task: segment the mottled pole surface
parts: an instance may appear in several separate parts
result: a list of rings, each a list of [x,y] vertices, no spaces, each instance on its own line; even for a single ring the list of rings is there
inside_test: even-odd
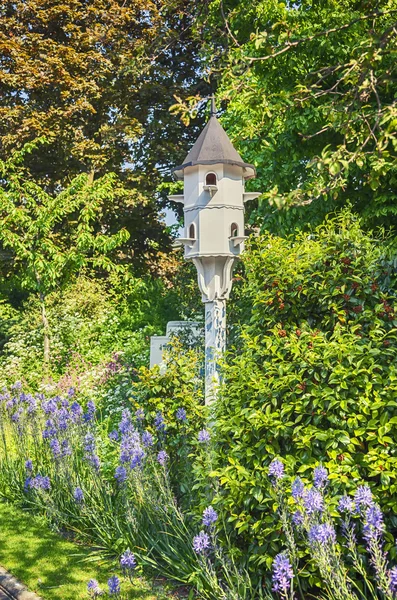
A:
[[[205,302],[205,402],[207,406],[216,399],[218,389],[220,381],[220,373],[219,362],[224,353],[226,345],[226,299],[217,299],[211,302]]]

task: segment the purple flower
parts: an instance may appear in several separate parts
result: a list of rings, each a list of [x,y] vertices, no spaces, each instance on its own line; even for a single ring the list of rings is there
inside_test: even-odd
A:
[[[75,389],[72,387],[71,386],[67,392],[68,397],[71,398],[75,395]]]
[[[308,533],[308,537],[310,545],[318,544],[322,546],[329,544],[335,543],[336,539],[335,529],[328,523],[324,523],[319,525],[313,525]]]
[[[304,485],[302,480],[298,477],[296,477],[292,485],[291,491],[293,499],[297,500],[301,499],[303,497],[304,489]]]
[[[126,572],[131,573],[136,567],[136,560],[134,554],[129,550],[128,550],[122,554],[120,560],[120,565],[124,572]]]
[[[94,453],[96,448],[95,438],[92,433],[87,433],[84,439],[84,448],[86,455]]]
[[[109,435],[109,439],[111,439],[113,441],[118,441],[119,437],[119,434],[117,430],[113,430]]]
[[[204,510],[203,515],[202,521],[203,525],[209,527],[218,520],[218,515],[216,511],[215,511],[211,505]]]
[[[327,469],[320,465],[320,466],[316,467],[314,471],[313,478],[314,486],[319,489],[321,489],[326,483],[328,479],[328,473]]]
[[[53,398],[42,403],[42,407],[45,414],[49,415],[50,414],[54,414],[57,410],[58,407],[57,402],[55,398]]]
[[[84,500],[84,495],[82,490],[80,487],[76,487],[74,491],[73,496],[75,500],[78,504],[81,504]]]
[[[87,403],[87,407],[86,411],[83,415],[83,420],[86,422],[91,422],[93,419],[95,415],[96,409],[96,407],[93,401],[89,400]]]
[[[58,426],[61,431],[66,431],[68,427],[68,424],[70,420],[70,416],[68,410],[64,407],[62,407],[57,413],[57,420]]]
[[[380,538],[382,534],[384,529],[383,516],[381,511],[378,505],[374,504],[366,510],[363,531],[363,536],[365,540],[369,542],[371,540],[375,539]]]
[[[273,591],[282,593],[286,593],[290,587],[293,576],[294,578],[292,566],[287,555],[284,553],[279,553],[275,558],[272,565],[273,571],[272,577],[273,587]]]
[[[32,489],[32,478],[31,476],[27,476],[24,483],[24,491],[27,492],[31,487]]]
[[[142,408],[138,408],[135,413],[136,420],[139,422],[141,422],[144,420],[145,416],[144,410]]]
[[[33,470],[33,465],[32,460],[28,459],[25,463],[25,466],[26,470],[32,472]]]
[[[81,406],[78,402],[73,402],[70,408],[71,413],[73,422],[77,423],[78,422],[79,422],[82,416],[83,412],[83,410]]]
[[[120,484],[124,483],[127,479],[127,472],[124,466],[118,466],[115,471],[115,478],[118,482]]]
[[[97,580],[93,579],[92,579],[88,582],[87,586],[87,590],[90,596],[94,598],[95,598],[103,593],[101,589]]]
[[[42,435],[43,439],[48,439],[56,435],[57,434],[57,430],[54,423],[52,419],[48,419],[45,424],[46,427],[43,431]]]
[[[37,476],[33,478],[30,482],[29,487],[32,488],[39,490],[43,490],[48,491],[51,487],[50,480],[48,476],[41,476],[39,473]]]
[[[62,441],[61,446],[61,453],[62,457],[70,456],[72,454],[72,450],[67,439],[66,441],[66,439]]]
[[[58,439],[54,437],[50,441],[50,448],[55,459],[58,459],[61,455],[61,449],[60,444]]]
[[[304,521],[304,517],[302,512],[300,510],[296,510],[292,516],[292,521],[294,524],[294,525],[298,526],[302,525]]]
[[[275,481],[281,480],[284,476],[284,466],[282,462],[277,459],[274,459],[269,466],[269,476],[273,478],[274,478]]]
[[[161,412],[162,411],[158,411],[154,419],[154,423],[155,427],[159,432],[165,430],[165,427],[164,418]]]
[[[96,471],[98,472],[100,468],[100,460],[98,456],[94,454],[87,457],[89,462],[95,470]]]
[[[19,423],[22,412],[22,408],[19,408],[11,417],[11,419],[13,423]]]
[[[193,547],[194,551],[198,554],[202,553],[209,548],[210,548],[210,539],[208,535],[205,531],[202,530],[198,535],[193,538]]]
[[[108,583],[109,595],[115,595],[120,593],[120,582],[119,578],[115,575],[110,578],[109,577]]]
[[[187,416],[186,411],[185,409],[181,407],[176,410],[176,417],[179,421],[186,422],[187,420]]]
[[[198,441],[203,444],[209,443],[211,438],[210,432],[208,430],[204,429],[198,432]]]
[[[157,458],[157,459],[160,465],[165,466],[166,463],[169,458],[168,454],[163,450],[162,450],[158,453]]]
[[[389,586],[391,592],[396,594],[397,592],[397,566],[394,566],[389,572],[389,578],[390,582]]]
[[[122,417],[118,427],[121,434],[126,435],[130,433],[133,429],[132,418],[131,420],[131,415],[128,409],[124,409],[122,413]]]
[[[356,507],[356,511],[359,512],[363,508],[367,508],[373,505],[373,498],[371,490],[368,486],[364,485],[365,486],[359,486],[356,491],[354,498]]]
[[[315,488],[310,489],[305,491],[303,498],[303,503],[307,513],[310,515],[316,512],[322,512],[324,507],[324,503],[322,494]]]
[[[343,513],[344,512],[353,513],[354,507],[354,502],[349,496],[345,495],[340,498],[338,505],[338,508],[339,512]]]
[[[153,437],[150,432],[146,431],[145,430],[142,434],[142,442],[145,447],[149,447],[153,445],[154,442]]]

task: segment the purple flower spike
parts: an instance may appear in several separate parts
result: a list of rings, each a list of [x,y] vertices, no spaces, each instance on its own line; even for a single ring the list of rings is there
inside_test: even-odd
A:
[[[340,498],[338,505],[338,510],[343,513],[345,512],[349,513],[353,513],[354,507],[354,502],[349,496],[345,495]]]
[[[381,511],[378,505],[374,504],[368,508],[366,512],[363,530],[363,536],[366,541],[375,540],[381,537],[384,530],[383,516]]]
[[[198,535],[193,538],[193,547],[194,551],[198,554],[201,554],[205,552],[205,550],[209,549],[211,544],[210,543],[210,539],[208,535],[205,531],[202,530]]]
[[[79,504],[83,503],[84,499],[84,495],[82,490],[80,487],[76,487],[74,491],[73,496],[76,502]]]
[[[328,471],[324,467],[320,465],[320,466],[316,467],[314,471],[313,478],[313,482],[315,487],[319,489],[323,488],[325,485],[328,479]]]
[[[145,430],[142,434],[142,442],[145,447],[149,447],[153,445],[154,443],[153,437],[150,432],[146,431]]]
[[[290,588],[291,582],[294,576],[292,566],[287,555],[284,553],[279,553],[275,558],[272,565],[273,571],[272,577],[273,587],[273,591],[283,593],[285,594],[288,590]]]
[[[390,570],[389,575],[390,585],[389,583],[390,590],[392,593],[397,594],[397,565]]]
[[[159,452],[157,456],[157,459],[160,465],[165,466],[166,463],[169,458],[168,453],[167,455],[166,451],[163,450]]]
[[[127,550],[127,551],[123,553],[120,559],[120,565],[124,572],[126,572],[130,574],[136,567],[136,560],[134,554],[129,550]]]
[[[306,510],[307,514],[311,515],[317,512],[322,512],[324,508],[324,503],[322,495],[317,489],[313,488],[306,491],[303,497],[303,503]]]
[[[198,441],[203,444],[209,443],[211,438],[210,432],[208,430],[204,429],[198,432]]]
[[[296,526],[300,526],[302,525],[304,521],[304,517],[302,512],[300,510],[296,510],[292,517],[292,521]]]
[[[118,482],[120,484],[124,483],[127,479],[127,472],[124,466],[118,466],[115,471],[115,478]]]
[[[161,412],[162,411],[158,411],[154,419],[154,424],[156,429],[160,432],[164,431],[165,429],[164,417],[163,416]]]
[[[291,491],[292,495],[292,497],[296,500],[298,500],[302,498],[304,493],[304,485],[302,480],[298,477],[296,477],[292,485]]]
[[[308,537],[310,545],[320,544],[320,546],[324,546],[335,543],[336,539],[335,529],[328,523],[317,525],[312,526],[309,532]]]
[[[212,526],[217,520],[218,519],[218,515],[216,511],[215,511],[211,505],[204,510],[203,515],[202,521],[203,525],[207,526],[208,527]]]
[[[356,491],[354,498],[356,507],[356,511],[358,512],[362,509],[368,508],[373,505],[374,501],[373,500],[372,492],[368,486],[364,485],[365,486],[359,486]]]
[[[181,407],[176,410],[176,417],[179,421],[184,422],[188,421],[187,420],[187,416],[186,411],[185,409]]]
[[[112,430],[114,431],[110,432],[108,437],[113,441],[118,441],[119,437],[119,434],[117,430]]]
[[[87,586],[87,590],[91,598],[96,598],[104,593],[103,592],[99,586],[98,580],[92,579],[88,582]]]
[[[25,463],[25,467],[27,471],[32,472],[33,470],[33,465],[32,460],[27,460]]]
[[[281,480],[284,476],[284,466],[283,464],[280,460],[276,459],[274,460],[273,460],[269,466],[269,476],[273,478],[276,481]]]
[[[109,595],[115,595],[119,594],[121,590],[120,587],[120,582],[119,578],[115,575],[110,578],[109,577],[108,583]]]
[[[138,408],[135,413],[135,418],[136,416],[137,421],[142,422],[145,418],[145,414],[143,409],[142,408]]]

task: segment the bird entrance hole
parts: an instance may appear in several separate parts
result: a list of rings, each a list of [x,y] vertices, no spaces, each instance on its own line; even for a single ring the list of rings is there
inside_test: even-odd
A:
[[[196,238],[195,231],[195,225],[192,223],[189,228],[189,237],[190,239],[194,239]]]
[[[231,237],[238,237],[238,225],[236,223],[232,223],[231,228]]]
[[[205,183],[206,186],[217,186],[217,178],[215,173],[214,173],[211,172],[206,174]]]

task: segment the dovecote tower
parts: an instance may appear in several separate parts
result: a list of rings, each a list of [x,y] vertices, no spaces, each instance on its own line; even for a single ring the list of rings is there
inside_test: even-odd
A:
[[[246,237],[244,229],[244,203],[259,196],[261,192],[245,192],[245,181],[256,176],[255,167],[243,161],[217,119],[214,98],[212,98],[210,119],[182,164],[174,169],[175,176],[184,182],[184,193],[180,195],[172,195],[169,199],[183,204],[184,214],[184,236],[176,242],[184,246],[185,259],[193,262],[197,270],[199,287],[206,310],[205,328],[206,342],[206,404],[215,399],[219,377],[217,363],[225,348],[226,302],[232,288],[232,270],[235,261],[243,250]]]

